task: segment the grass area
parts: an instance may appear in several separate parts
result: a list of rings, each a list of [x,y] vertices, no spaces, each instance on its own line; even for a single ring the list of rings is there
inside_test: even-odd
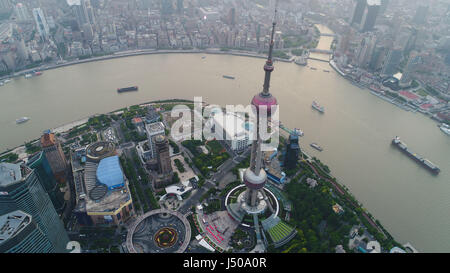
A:
[[[11,163],[15,162],[18,158],[18,155],[14,153],[10,153],[1,157],[0,158],[0,162],[6,162]]]
[[[207,176],[210,171],[216,172],[218,167],[231,156],[222,148],[221,144],[216,141],[210,141],[207,145],[210,150],[210,154],[205,154],[199,151],[199,146],[203,145],[203,141],[195,140],[187,140],[180,143],[185,147],[194,155],[193,162],[195,166],[199,169],[203,176]]]
[[[423,89],[418,89],[420,90],[416,91],[417,94],[423,97],[425,97],[429,94]]]
[[[290,234],[294,229],[282,221],[279,222],[279,223],[270,229],[268,230],[269,234],[274,242],[278,242],[282,240]]]
[[[287,48],[299,47],[308,43],[309,42],[304,36],[300,35],[296,35],[294,36],[287,36],[283,37],[284,43],[284,47]]]
[[[185,172],[185,169],[183,165],[179,159],[175,159],[174,162],[179,172],[181,173]]]
[[[290,51],[292,52],[291,53],[294,55],[299,56],[303,55],[303,51],[304,53],[303,49],[294,49]]]

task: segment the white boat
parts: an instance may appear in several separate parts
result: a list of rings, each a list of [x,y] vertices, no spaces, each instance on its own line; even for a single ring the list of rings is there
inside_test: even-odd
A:
[[[312,106],[313,108],[322,113],[324,113],[324,107],[319,105],[317,102],[313,101]]]
[[[0,86],[3,86],[4,84],[5,83],[0,81]]]
[[[323,151],[323,147],[322,149],[317,143],[312,143],[309,145],[319,151]]]
[[[28,117],[21,117],[23,118],[16,119],[16,124],[19,124],[27,122],[29,119]]]
[[[24,78],[25,77],[27,79],[32,77],[32,74],[25,74]]]
[[[4,84],[6,84],[12,81],[10,80],[12,79],[5,79],[4,82]]]
[[[445,134],[450,135],[450,126],[446,124],[442,124],[442,127],[441,125],[440,130],[444,132]]]

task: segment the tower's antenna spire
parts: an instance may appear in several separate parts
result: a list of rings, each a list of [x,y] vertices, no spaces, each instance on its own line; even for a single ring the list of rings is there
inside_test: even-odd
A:
[[[264,64],[265,76],[262,95],[266,96],[270,95],[269,91],[270,83],[270,74],[274,69],[272,57],[273,53],[274,41],[274,36],[277,17],[277,14],[278,0],[276,0],[275,7],[274,15],[273,19],[271,36],[270,40],[268,57],[265,66]]]

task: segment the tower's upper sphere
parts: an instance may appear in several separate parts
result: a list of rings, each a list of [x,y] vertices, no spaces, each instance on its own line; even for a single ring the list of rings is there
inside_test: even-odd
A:
[[[252,98],[251,104],[255,106],[258,113],[259,113],[260,106],[261,107],[266,106],[267,108],[267,112],[268,118],[272,113],[272,106],[277,106],[277,99],[273,96],[271,94],[265,95],[263,93],[259,93]],[[273,109],[274,110],[277,108]]]

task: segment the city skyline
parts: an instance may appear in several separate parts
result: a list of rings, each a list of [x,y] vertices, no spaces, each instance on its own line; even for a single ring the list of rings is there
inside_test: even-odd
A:
[[[0,92],[0,122],[5,130],[0,139],[0,252],[66,252],[75,244],[75,251],[87,253],[307,253],[390,253],[449,252],[450,244],[435,238],[450,235],[443,227],[449,220],[445,206],[448,172],[448,138],[450,131],[450,2],[442,0],[418,1],[356,0],[331,1],[180,0],[0,0]],[[256,110],[253,114],[228,111],[230,105]],[[430,192],[421,205],[413,203],[425,189]],[[261,138],[267,127],[270,139]]]

